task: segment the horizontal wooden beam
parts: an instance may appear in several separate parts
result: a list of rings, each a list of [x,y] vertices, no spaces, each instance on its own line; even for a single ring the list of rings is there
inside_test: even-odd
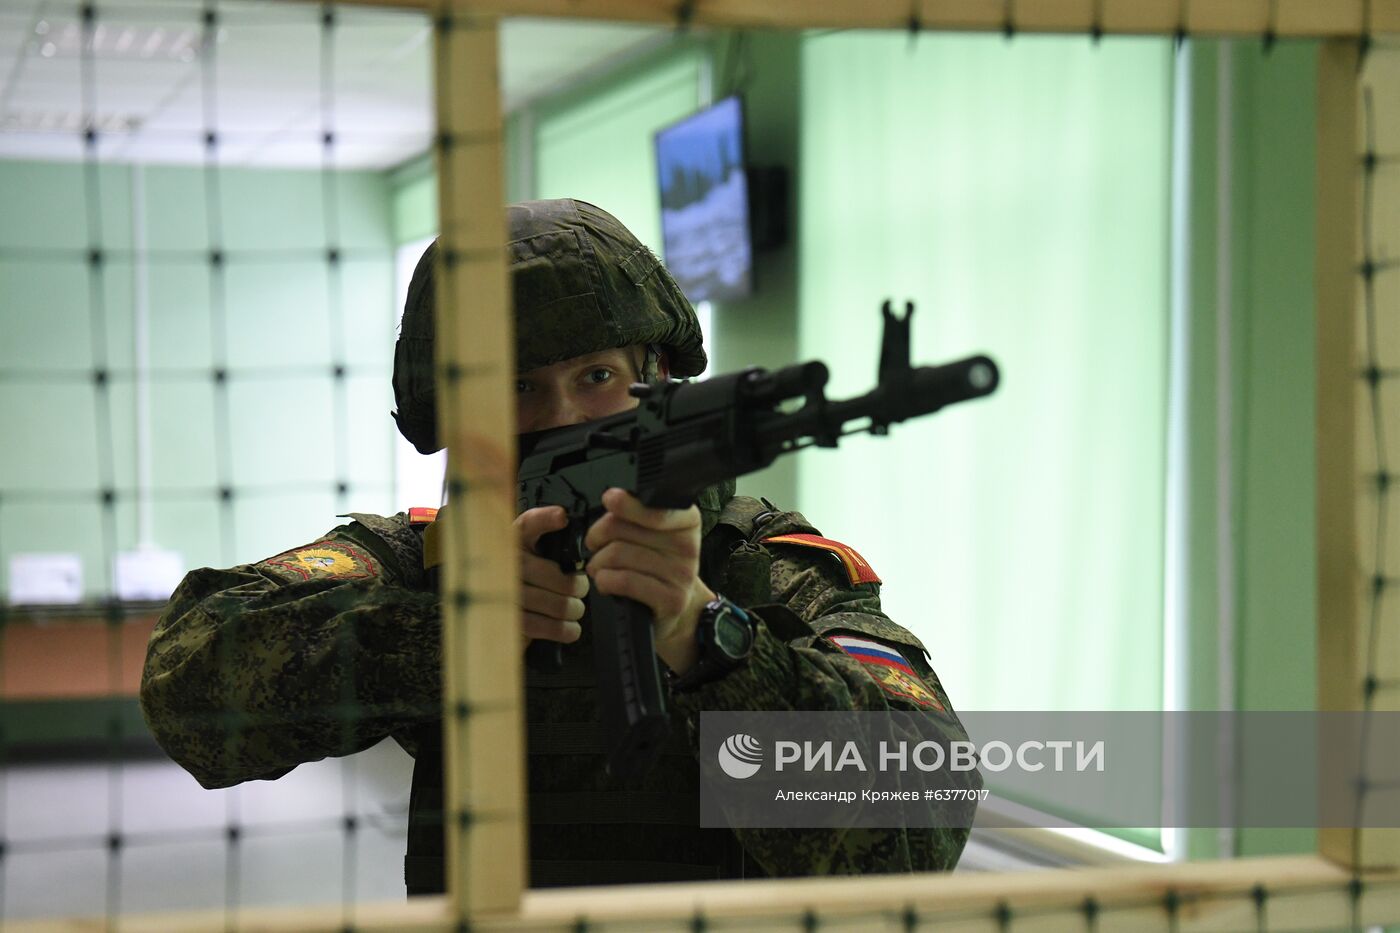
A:
[[[1249,0],[819,0],[694,0],[688,4],[679,0],[339,0],[343,3],[418,9],[438,13],[577,18],[680,25],[683,10],[690,26],[773,28],[847,28],[908,29],[913,21],[928,30],[998,31],[1159,35],[1186,34],[1212,36],[1343,38],[1400,31],[1400,0]]]
[[[871,931],[920,929],[988,933],[1004,929],[997,912],[1009,910],[1016,933],[1047,930],[1222,931],[1350,929],[1400,920],[1400,872],[1369,874],[1358,893],[1352,887],[1352,874],[1322,859],[1307,856],[1096,869],[1065,869],[1006,874],[956,873],[630,886],[527,892],[518,914],[477,915],[470,924],[474,933],[515,933],[587,929],[595,933],[609,930],[690,931],[698,914],[719,929],[802,930],[808,916],[816,917],[819,928]],[[167,933],[222,933],[226,930],[341,933],[348,925],[359,931],[450,931],[458,929],[445,898],[417,898],[406,903],[338,905],[317,909],[248,909],[231,916],[223,910],[107,919],[21,922],[5,926],[11,933]],[[1178,905],[1174,921],[1165,906],[1172,891]],[[1086,923],[1085,903],[1092,897],[1095,923]]]

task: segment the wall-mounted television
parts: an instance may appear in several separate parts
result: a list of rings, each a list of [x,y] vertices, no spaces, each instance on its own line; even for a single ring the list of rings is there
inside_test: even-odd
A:
[[[749,295],[753,289],[753,245],[750,234],[750,202],[745,160],[743,109],[737,96],[725,99],[654,134],[662,210],[662,227],[665,263],[691,302],[731,300]]]

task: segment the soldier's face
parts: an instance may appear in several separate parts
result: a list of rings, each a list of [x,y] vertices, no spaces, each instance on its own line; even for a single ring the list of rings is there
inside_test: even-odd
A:
[[[518,431],[524,433],[580,423],[629,410],[638,404],[638,400],[628,394],[628,385],[641,379],[641,368],[644,350],[640,346],[611,349],[574,358],[519,374],[516,385]]]

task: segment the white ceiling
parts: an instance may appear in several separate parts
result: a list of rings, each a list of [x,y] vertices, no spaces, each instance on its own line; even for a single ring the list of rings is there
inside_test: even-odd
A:
[[[422,14],[349,6],[336,9],[328,110],[323,110],[320,6],[313,3],[225,1],[218,4],[218,35],[207,52],[203,47],[202,0],[97,0],[89,69],[84,67],[80,3],[75,0],[0,0],[0,158],[81,159],[84,113],[95,112],[100,159],[169,163],[200,163],[206,158],[204,134],[210,120],[218,133],[218,161],[227,165],[318,166],[323,163],[323,112],[335,133],[334,164],[346,167],[389,168],[426,150],[432,131],[431,26]],[[667,38],[665,28],[514,18],[501,28],[502,105],[508,110]]]

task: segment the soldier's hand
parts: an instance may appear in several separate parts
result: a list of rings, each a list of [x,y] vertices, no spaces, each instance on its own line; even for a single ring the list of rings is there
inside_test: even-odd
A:
[[[669,644],[692,646],[694,629],[702,606],[715,596],[699,578],[701,516],[695,505],[683,510],[648,508],[628,492],[615,488],[604,493],[603,504],[608,512],[591,526],[583,543],[593,554],[585,569],[600,593],[631,598],[649,607],[655,616],[654,627],[658,653],[670,664]]]
[[[564,510],[556,505],[530,509],[520,514],[514,522],[521,546],[521,629],[525,645],[537,638],[569,643],[577,640],[581,634],[580,620],[584,613],[583,597],[588,593],[589,581],[585,574],[566,574],[553,562],[536,554],[535,549],[541,535],[564,528],[567,522]]]

